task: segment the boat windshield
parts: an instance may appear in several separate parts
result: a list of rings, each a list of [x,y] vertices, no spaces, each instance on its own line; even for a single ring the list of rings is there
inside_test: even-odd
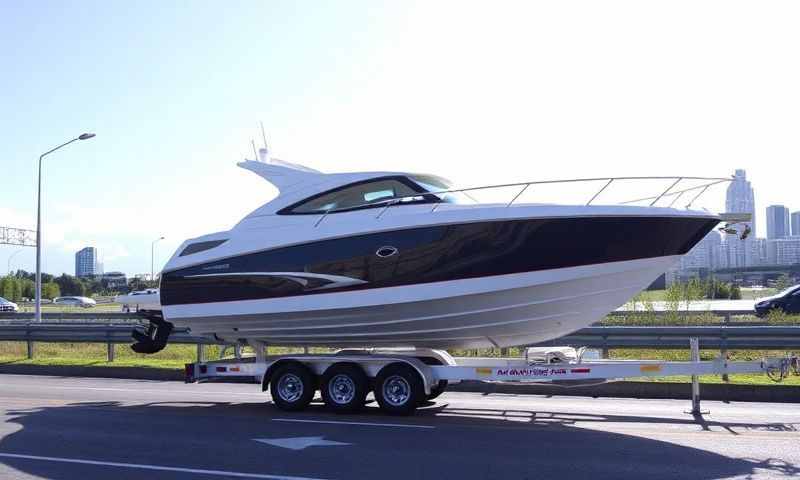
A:
[[[437,192],[458,189],[450,181],[444,178],[432,175],[413,175],[409,178],[413,181],[427,192]],[[462,204],[474,204],[478,202],[465,192],[450,192],[436,195],[443,203]]]
[[[795,293],[800,292],[800,285],[794,285],[782,291],[778,294],[775,296],[779,297],[783,297],[788,295],[792,293]]]

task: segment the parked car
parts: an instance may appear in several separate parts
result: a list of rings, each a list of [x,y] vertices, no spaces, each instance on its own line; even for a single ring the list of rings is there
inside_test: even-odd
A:
[[[800,314],[800,283],[787,289],[773,296],[760,299],[755,305],[756,315],[760,317],[766,316],[771,309],[778,309],[788,314]]]
[[[63,297],[58,297],[53,300],[53,303],[57,305],[74,306],[78,306],[86,308],[94,307],[96,304],[95,300],[87,297],[79,296],[65,296]]]
[[[6,299],[0,296],[0,312],[18,312],[19,309],[17,304]]]

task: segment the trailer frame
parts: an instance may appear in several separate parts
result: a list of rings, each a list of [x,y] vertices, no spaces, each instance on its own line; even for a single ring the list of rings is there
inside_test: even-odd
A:
[[[328,407],[336,407],[329,399],[333,390],[324,391],[327,373],[334,367],[361,371],[369,381],[368,390],[373,391],[383,410],[393,413],[413,413],[420,399],[412,405],[395,411],[378,397],[380,386],[376,384],[388,367],[397,369],[399,365],[414,372],[420,381],[417,397],[433,398],[443,391],[446,384],[469,380],[487,382],[541,383],[565,385],[597,383],[625,378],[688,375],[692,376],[692,409],[686,412],[695,415],[704,414],[700,407],[699,375],[727,375],[741,373],[764,373],[776,381],[783,380],[792,369],[798,374],[798,358],[793,356],[769,358],[753,361],[730,361],[727,357],[719,356],[712,360],[700,360],[700,343],[698,338],[689,338],[691,361],[584,359],[583,349],[576,350],[576,358],[566,361],[558,355],[532,360],[528,349],[525,357],[515,358],[473,357],[453,357],[444,351],[431,349],[348,349],[333,353],[317,354],[257,355],[249,358],[190,363],[185,370],[187,383],[225,380],[244,381],[261,384],[263,392],[269,390],[276,373],[287,368],[296,372],[305,368],[313,381],[304,387],[321,391]],[[298,408],[285,408],[272,387],[273,399],[279,407],[292,410],[301,410],[305,405]],[[264,344],[255,344],[256,352],[263,352]],[[358,409],[351,406],[343,411],[354,411]],[[541,354],[543,349],[534,349]],[[295,374],[295,378],[304,376]]]

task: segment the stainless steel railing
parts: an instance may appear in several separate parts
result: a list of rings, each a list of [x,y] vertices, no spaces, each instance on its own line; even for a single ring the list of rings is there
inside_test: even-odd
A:
[[[407,204],[416,199],[427,196],[443,196],[449,194],[474,192],[494,189],[520,187],[505,206],[510,207],[527,191],[532,187],[539,185],[583,183],[605,181],[603,185],[599,190],[595,191],[584,205],[589,206],[605,191],[615,182],[628,181],[661,180],[672,181],[666,189],[655,195],[615,203],[621,205],[650,201],[649,206],[653,206],[662,199],[672,197],[668,206],[672,207],[685,193],[696,192],[685,206],[687,209],[711,187],[718,184],[732,181],[733,177],[725,178],[684,176],[680,177],[660,176],[628,176],[624,177],[606,177],[571,179],[536,181],[473,187],[419,193],[388,199],[382,202],[374,202],[339,208],[331,208],[325,211],[313,226],[318,226],[331,213],[350,211],[370,207],[382,207],[380,211],[375,218],[380,218],[390,207],[402,204]],[[675,191],[680,183],[685,181],[700,181],[704,183]],[[435,202],[429,212],[434,213],[444,202]]]

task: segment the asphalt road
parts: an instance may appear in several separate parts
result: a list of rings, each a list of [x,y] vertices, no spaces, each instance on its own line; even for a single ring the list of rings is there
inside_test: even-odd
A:
[[[640,478],[645,479],[788,478],[800,476],[800,404],[737,403],[704,402],[711,414],[699,420],[682,412],[689,406],[687,401],[576,398],[467,393],[447,393],[412,417],[390,417],[380,414],[373,403],[362,415],[339,416],[326,413],[320,403],[303,413],[289,414],[276,410],[254,384],[186,384],[173,382],[0,375],[0,479],[216,479],[223,478],[396,479],[515,479],[536,478],[603,479]]]

